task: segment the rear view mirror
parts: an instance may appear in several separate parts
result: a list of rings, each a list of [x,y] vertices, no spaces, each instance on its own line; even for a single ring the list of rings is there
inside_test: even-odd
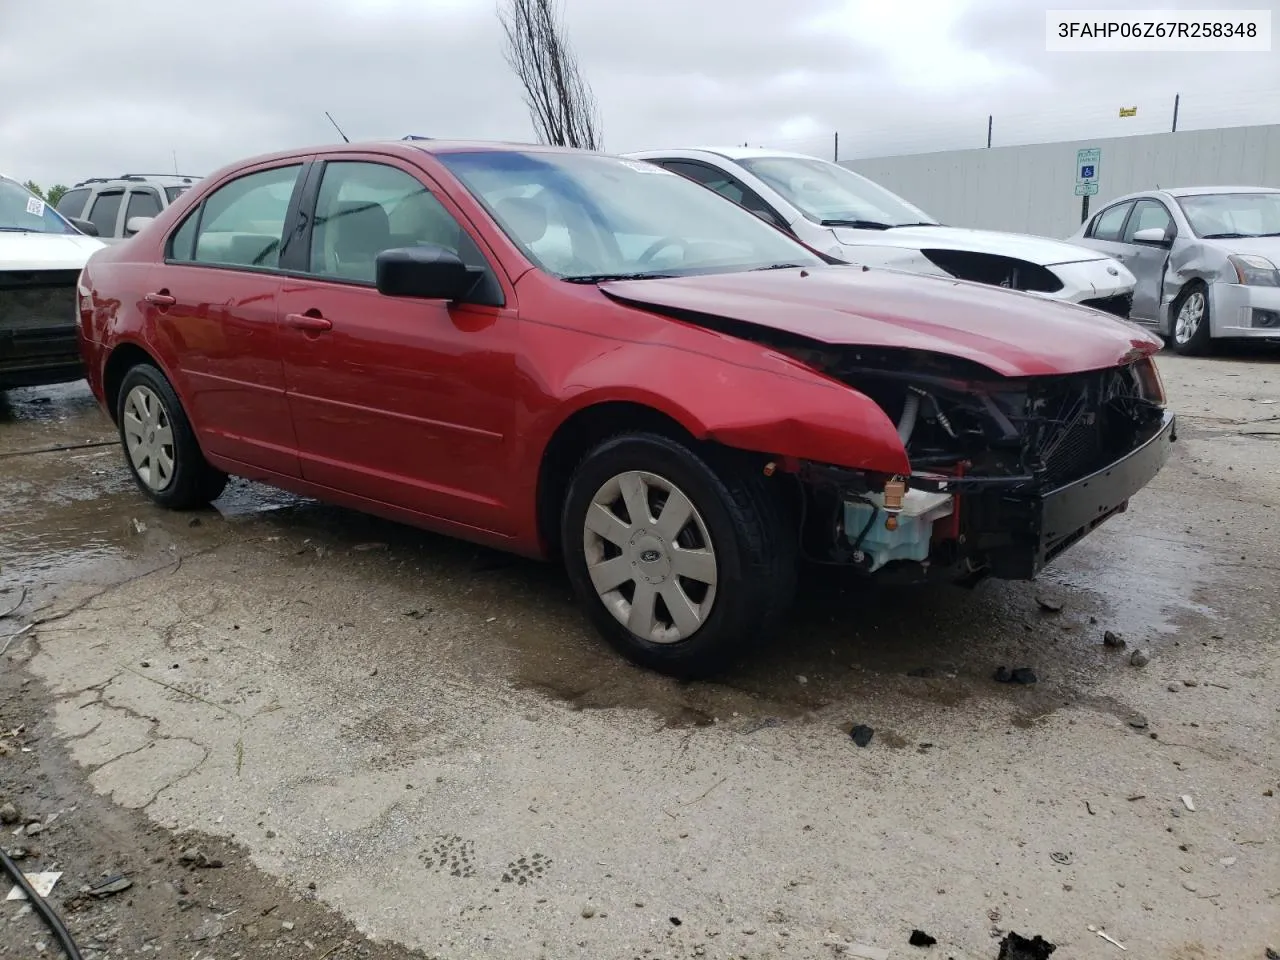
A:
[[[467,267],[455,253],[439,245],[424,243],[417,246],[385,250],[377,255],[375,263],[377,290],[384,295],[428,299],[458,300],[467,296],[475,287],[483,273],[480,269]]]
[[[1134,243],[1162,246],[1166,246],[1172,241],[1167,235],[1166,230],[1162,228],[1153,227],[1136,231],[1132,237]]]
[[[67,217],[68,222],[83,234],[93,237],[99,237],[99,232],[95,224],[90,221],[73,217]]]
[[[155,218],[142,216],[135,216],[130,218],[126,221],[125,230],[126,237],[136,234]]]

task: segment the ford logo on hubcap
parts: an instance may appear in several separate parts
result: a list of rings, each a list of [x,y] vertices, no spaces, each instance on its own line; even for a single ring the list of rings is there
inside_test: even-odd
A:
[[[650,549],[642,552],[640,558],[643,563],[653,563],[660,559],[660,553],[656,550]]]

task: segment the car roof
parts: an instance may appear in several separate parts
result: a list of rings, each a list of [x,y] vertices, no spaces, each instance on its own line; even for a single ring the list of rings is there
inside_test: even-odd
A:
[[[74,184],[73,189],[99,184],[139,183],[161,185],[191,185],[203,178],[198,176],[175,174],[143,174],[127,173],[122,175],[113,177],[91,177]]]
[[[1261,186],[1222,185],[1218,186],[1207,186],[1160,188],[1132,192],[1115,198],[1107,203],[1106,207],[1140,198],[1161,195],[1175,199],[1185,197],[1225,194],[1258,193],[1269,194],[1280,193],[1280,189]]]
[[[700,153],[717,155],[732,160],[769,157],[774,158],[787,158],[813,160],[822,158],[807,154],[768,148],[709,146],[699,146],[662,149],[654,149],[631,152],[625,155],[638,158],[658,157],[680,153]]]

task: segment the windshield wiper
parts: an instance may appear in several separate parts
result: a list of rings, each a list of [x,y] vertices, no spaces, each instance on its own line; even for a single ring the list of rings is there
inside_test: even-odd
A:
[[[1228,239],[1251,238],[1258,235],[1236,233],[1238,232],[1227,232],[1225,233],[1218,233],[1202,235],[1201,239]]]
[[[890,229],[894,225],[877,221],[856,219],[825,219],[820,221],[820,226],[884,230]]]
[[[39,232],[27,227],[11,226],[0,226],[0,232],[20,232],[24,233]]]
[[[766,271],[783,269],[804,268],[805,264],[786,262],[782,262],[758,267],[750,268],[750,272]]]
[[[931,221],[924,221],[920,222],[915,222],[894,224],[892,228],[927,226],[944,226],[940,223]]]
[[[622,281],[644,279],[659,279],[670,278],[675,275],[649,272],[635,272],[633,273],[608,273],[568,276],[560,278],[566,282],[584,284],[594,284],[613,281]]]

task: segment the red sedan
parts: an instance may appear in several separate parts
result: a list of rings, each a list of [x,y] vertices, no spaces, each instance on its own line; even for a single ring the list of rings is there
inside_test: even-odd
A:
[[[1175,431],[1152,358],[1160,342],[1132,325],[1092,310],[971,283],[831,263],[783,232],[697,184],[642,161],[538,146],[400,141],[291,151],[234,164],[200,182],[132,239],[95,254],[80,279],[80,340],[92,390],[118,426],[129,469],[146,496],[178,510],[218,498],[229,473],[532,557],[560,557],[601,634],[638,663],[689,677],[718,670],[769,631],[788,607],[802,560],[845,565],[868,576],[925,579],[1026,578],[1126,504],[1166,462]]]

